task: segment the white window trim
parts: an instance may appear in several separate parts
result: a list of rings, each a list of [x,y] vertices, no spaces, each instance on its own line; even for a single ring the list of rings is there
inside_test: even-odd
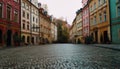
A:
[[[3,9],[4,5],[1,1],[0,3],[2,4],[2,19],[4,16],[4,10]]]

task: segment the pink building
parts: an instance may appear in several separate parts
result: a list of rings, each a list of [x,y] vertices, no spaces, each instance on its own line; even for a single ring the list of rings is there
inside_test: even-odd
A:
[[[89,36],[89,28],[90,26],[89,21],[89,10],[88,3],[87,5],[88,0],[82,0],[83,10],[83,37]]]

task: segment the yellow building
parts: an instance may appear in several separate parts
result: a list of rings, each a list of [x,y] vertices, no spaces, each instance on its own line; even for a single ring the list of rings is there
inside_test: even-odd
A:
[[[108,0],[89,0],[89,4],[90,16],[90,31],[92,38],[93,36],[93,41],[97,43],[107,43],[110,39],[110,31],[109,16],[109,12],[108,8],[109,4],[108,6]]]
[[[82,27],[83,29],[82,24],[82,9],[81,9],[77,11],[76,14],[76,42],[79,43],[83,43],[83,32],[82,34],[83,30]]]
[[[47,13],[46,10],[45,12],[43,8],[38,9],[40,10],[40,39],[41,43],[51,43],[52,42],[51,35],[51,22],[50,17]]]
[[[69,38],[72,43],[76,43],[76,34],[77,30],[76,25],[76,16],[72,23],[72,25],[70,29]]]

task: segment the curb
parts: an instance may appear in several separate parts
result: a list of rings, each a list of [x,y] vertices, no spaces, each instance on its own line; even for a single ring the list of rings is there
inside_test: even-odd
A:
[[[94,45],[92,46],[103,48],[109,49],[113,50],[120,51],[120,49],[116,48],[109,47],[101,46]]]

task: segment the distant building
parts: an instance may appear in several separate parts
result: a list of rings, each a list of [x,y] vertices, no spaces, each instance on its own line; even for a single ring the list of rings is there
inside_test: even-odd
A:
[[[56,42],[57,40],[57,23],[54,21],[57,19],[53,19],[51,23],[51,34],[52,42]]]
[[[83,12],[82,8],[80,9],[76,12],[76,29],[77,27],[76,31],[77,29],[76,34],[76,42],[79,43],[83,43],[83,24],[82,19],[83,15],[81,14],[83,13],[82,10]]]
[[[76,20],[77,16],[76,16],[73,21],[72,24],[72,26],[70,27],[69,40],[69,41],[73,43],[77,43],[76,39],[77,31],[77,26],[76,28],[77,24],[76,26]]]
[[[40,22],[39,21],[40,27],[40,43],[46,43],[44,44],[51,43],[52,42],[51,35],[51,18],[46,12],[43,8],[39,8],[40,14],[39,18]]]
[[[21,19],[20,14],[20,0],[0,0],[0,46],[18,46],[20,41],[20,17]]]

